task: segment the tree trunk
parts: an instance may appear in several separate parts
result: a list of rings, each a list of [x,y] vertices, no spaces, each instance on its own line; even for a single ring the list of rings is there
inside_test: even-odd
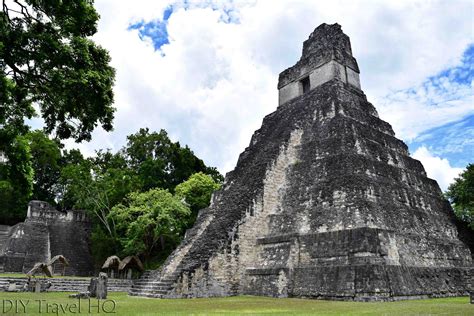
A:
[[[160,241],[162,250],[165,250],[165,242],[164,237],[162,234],[160,237]]]

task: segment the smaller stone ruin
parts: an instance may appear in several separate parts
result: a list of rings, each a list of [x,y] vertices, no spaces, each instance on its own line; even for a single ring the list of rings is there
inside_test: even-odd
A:
[[[93,275],[93,262],[90,249],[90,239],[91,223],[84,211],[70,210],[62,213],[46,202],[40,201],[30,201],[25,221],[12,226],[0,225],[0,271],[25,273],[31,270],[36,263],[40,262],[47,263],[52,261],[54,274],[85,276]]]

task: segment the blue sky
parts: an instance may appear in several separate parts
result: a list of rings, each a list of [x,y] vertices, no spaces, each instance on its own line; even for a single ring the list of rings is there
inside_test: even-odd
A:
[[[471,115],[457,122],[451,123],[438,127],[432,129],[422,133],[422,134],[412,141],[406,142],[409,146],[410,152],[414,152],[420,147],[425,146],[430,152],[439,157],[447,159],[455,167],[463,168],[469,163],[474,163],[474,115]]]
[[[221,7],[216,3],[208,3],[204,1],[191,3],[188,1],[183,1],[182,3],[178,2],[168,6],[164,9],[163,16],[146,22],[143,20],[137,22],[133,22],[128,26],[128,30],[138,30],[138,36],[143,40],[151,40],[156,51],[160,51],[161,47],[166,44],[169,44],[169,35],[167,31],[167,27],[168,21],[175,9],[182,9],[185,11],[200,8],[209,8],[214,11],[219,12],[219,21],[225,24],[234,23],[239,23],[238,15],[235,15],[235,11],[230,7]]]
[[[161,47],[166,44],[169,44],[169,41],[167,29],[167,22],[169,18],[173,12],[173,8],[170,6],[164,10],[163,15],[160,19],[158,19],[146,22],[142,20],[142,21],[131,23],[128,28],[128,30],[138,30],[138,35],[140,39],[145,40],[148,38],[152,41],[155,50],[160,50]]]
[[[374,1],[370,0],[298,1],[156,1],[136,0],[132,1],[96,0],[95,5],[101,16],[95,40],[110,51],[113,66],[117,69],[115,96],[117,111],[112,134],[97,128],[90,143],[75,144],[68,141],[67,147],[77,147],[92,155],[96,149],[107,147],[115,151],[124,145],[126,136],[145,126],[155,130],[166,129],[173,139],[189,146],[209,165],[216,166],[224,173],[233,169],[239,155],[248,144],[252,133],[260,127],[263,117],[277,109],[277,75],[299,59],[303,42],[318,24],[338,22],[350,37],[354,54],[360,64],[362,88],[383,119],[392,125],[398,137],[407,143],[413,156],[422,162],[430,177],[435,178],[444,189],[468,162],[472,162],[474,117],[473,94],[474,25],[472,1],[463,0],[445,1]]]
[[[463,168],[469,163],[474,163],[474,115],[468,115],[455,121],[432,128],[422,132],[413,139],[406,140],[411,152],[414,153],[420,147],[425,146],[430,152],[439,157],[447,159],[455,167]],[[434,108],[438,106],[440,102],[452,102],[466,96],[457,92],[464,89],[472,96],[473,93],[472,86],[474,75],[474,45],[471,44],[465,51],[459,65],[447,69],[434,76],[429,77],[423,84],[423,90],[435,89],[440,94],[444,96],[441,100],[437,99],[428,99],[429,105]],[[415,98],[418,92],[414,89],[407,89]]]

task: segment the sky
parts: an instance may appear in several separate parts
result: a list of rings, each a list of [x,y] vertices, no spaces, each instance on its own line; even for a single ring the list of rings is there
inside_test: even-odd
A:
[[[406,142],[413,157],[421,161],[430,177],[436,179],[443,191],[474,157],[474,104],[473,96],[474,52],[474,10],[472,1],[336,1],[156,1],[96,0],[95,6],[101,16],[94,40],[109,51],[117,74],[114,91],[116,112],[113,133],[96,128],[91,142],[78,144],[67,140],[67,147],[77,147],[87,155],[93,155],[96,149],[109,148],[115,152],[125,144],[126,136],[146,126],[155,131],[166,129],[172,139],[190,147],[207,165],[216,166],[223,174],[234,168],[239,154],[248,146],[252,133],[260,127],[263,117],[275,110],[278,104],[277,80],[280,72],[296,63],[300,56],[303,42],[319,24],[337,22],[351,39],[353,53],[359,64],[362,88],[382,119],[390,123],[399,138]]]

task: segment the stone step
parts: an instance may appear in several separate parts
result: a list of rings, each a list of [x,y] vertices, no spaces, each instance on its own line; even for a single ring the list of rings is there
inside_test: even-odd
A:
[[[165,277],[167,278],[161,278],[160,281],[163,282],[167,282],[172,283],[176,282],[176,279],[178,278]]]
[[[90,279],[61,279],[55,278],[51,279],[45,279],[53,284],[50,291],[54,291],[63,292],[63,291],[72,292],[86,291],[90,283]],[[132,280],[108,279],[108,291],[113,292],[128,292],[132,285]],[[22,288],[28,279],[25,278],[0,278],[0,291],[6,291],[10,283],[16,283],[18,288]]]
[[[130,291],[163,291],[167,292],[171,290],[171,288],[170,287],[162,286],[152,286],[148,287],[144,287],[134,288],[135,287],[130,288]]]
[[[171,289],[171,287],[167,286],[153,285],[148,286],[134,287],[132,286],[131,290],[160,290],[167,291]]]
[[[163,296],[168,294],[169,291],[165,290],[140,290],[138,291],[129,291],[129,294],[132,295],[141,295],[144,293],[152,295],[154,295],[158,294]]]
[[[171,288],[171,285],[167,284],[146,284],[148,285],[145,285],[135,286],[133,284],[131,288],[139,289],[140,288],[164,288],[168,289]]]
[[[142,289],[149,288],[159,288],[168,289],[172,287],[170,285],[160,284],[150,284],[150,285],[132,286],[131,288],[135,289],[139,289],[144,288]]]
[[[161,278],[160,279],[160,274],[156,271],[148,271],[144,272],[141,278],[134,281],[132,286],[130,289],[129,294],[133,296],[155,297],[162,297],[168,294],[176,280],[181,273],[183,269],[177,269],[172,273]]]
[[[159,294],[146,293],[142,293],[139,292],[131,294],[129,295],[133,296],[138,296],[152,298],[163,298],[163,295]]]
[[[144,284],[137,285],[135,284],[132,285],[132,288],[149,288],[154,287],[171,288],[172,286],[173,285],[168,283],[164,283],[157,281],[159,282],[156,282]]]
[[[148,281],[141,280],[133,282],[134,285],[151,284],[158,284],[156,283],[165,284],[170,284],[170,285],[174,283],[174,281],[170,281],[156,280]]]

